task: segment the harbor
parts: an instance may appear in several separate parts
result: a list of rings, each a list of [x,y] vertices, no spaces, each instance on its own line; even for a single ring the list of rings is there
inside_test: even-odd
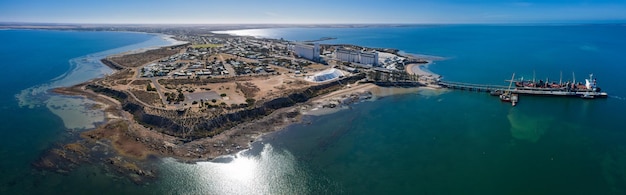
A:
[[[536,81],[533,77],[533,80],[515,79],[515,74],[513,74],[510,80],[505,80],[510,85],[479,84],[475,83],[459,82],[443,80],[441,76],[434,77],[429,74],[421,72],[417,74],[410,72],[402,72],[374,70],[367,74],[368,81],[372,81],[377,85],[385,87],[415,87],[424,86],[437,87],[457,90],[461,90],[490,93],[490,95],[499,97],[501,101],[507,102],[511,102],[512,106],[516,105],[520,98],[519,95],[534,96],[579,97],[585,99],[605,98],[609,95],[597,86],[597,82],[591,73],[588,79],[584,79],[584,83],[572,81],[562,82],[562,76],[558,83],[540,80]]]
[[[605,98],[609,95],[598,87],[596,80],[591,73],[588,79],[584,79],[584,82],[576,82],[574,73],[572,73],[572,81],[563,82],[563,77],[562,72],[558,82],[551,82],[546,77],[546,81],[540,80],[536,80],[533,72],[533,80],[524,80],[523,77],[515,80],[515,72],[509,80],[505,80],[509,85],[485,84],[452,81],[444,80],[442,76],[421,68],[431,63],[429,62],[423,64],[410,63],[406,66],[405,71],[399,71],[387,69],[373,68],[366,72],[367,81],[375,83],[377,85],[385,87],[415,87],[424,86],[457,90],[463,90],[489,93],[494,96],[499,96],[502,101],[510,102],[515,106],[519,99],[519,95],[580,97],[586,99]]]

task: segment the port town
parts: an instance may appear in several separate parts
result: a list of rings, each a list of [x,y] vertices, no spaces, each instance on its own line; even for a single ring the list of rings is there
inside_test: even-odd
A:
[[[85,96],[104,104],[108,117],[107,123],[93,130],[85,132],[80,135],[90,141],[109,140],[116,152],[128,158],[107,158],[116,169],[142,176],[129,178],[140,184],[155,176],[149,170],[134,165],[135,159],[144,159],[150,156],[166,156],[189,161],[208,160],[247,149],[257,137],[297,122],[303,113],[324,112],[373,98],[382,87],[409,91],[424,88],[444,91],[449,89],[487,92],[514,106],[519,102],[520,95],[569,96],[588,98],[606,97],[592,76],[583,83],[569,82],[527,81],[513,78],[503,81],[509,85],[489,85],[447,81],[443,76],[429,71],[427,67],[442,58],[438,57],[407,54],[392,48],[371,48],[354,45],[320,43],[331,38],[302,42],[215,33],[166,32],[183,43],[150,50],[131,52],[111,56],[101,59],[102,63],[116,70],[113,74],[71,87],[58,88],[53,91],[60,94]],[[45,154],[34,165],[42,169],[69,171],[72,167],[58,167],[87,159],[79,148],[91,148],[93,142],[82,140]]]
[[[0,96],[0,195],[25,194],[250,194],[504,194],[509,195],[600,194],[626,194],[626,88],[622,86],[626,81],[626,0],[524,0],[502,1],[405,0],[383,1],[329,0],[313,1],[246,0],[230,1],[81,1],[3,0],[0,4],[0,55],[3,72]]]

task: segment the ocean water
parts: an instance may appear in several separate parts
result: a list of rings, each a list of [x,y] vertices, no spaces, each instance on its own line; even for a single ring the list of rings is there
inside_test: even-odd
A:
[[[11,85],[4,83],[3,87],[14,88],[3,97],[3,115],[11,122],[3,122],[0,153],[2,157],[0,192],[35,192],[169,194],[620,194],[626,193],[626,132],[625,128],[626,90],[621,84],[625,82],[626,46],[626,26],[611,25],[523,26],[489,25],[443,25],[396,28],[296,28],[229,31],[237,34],[296,40],[312,40],[324,37],[337,37],[324,43],[341,43],[396,48],[405,52],[444,57],[429,66],[430,71],[443,75],[445,80],[498,84],[504,84],[514,71],[517,77],[532,78],[534,70],[537,79],[548,77],[557,81],[562,71],[564,80],[573,79],[571,73],[576,72],[576,80],[586,78],[591,72],[598,78],[598,85],[610,94],[608,99],[586,100],[574,98],[532,97],[522,96],[517,107],[512,107],[485,93],[461,91],[434,91],[425,89],[415,93],[386,97],[375,101],[363,102],[333,114],[306,118],[306,122],[263,137],[250,150],[209,162],[186,164],[168,158],[160,160],[160,180],[145,186],[137,186],[125,180],[113,177],[93,166],[86,166],[66,176],[49,173],[45,177],[30,171],[29,165],[39,153],[65,134],[64,123],[43,106],[20,106],[22,92],[52,83],[51,79],[68,71],[68,59],[142,41],[141,37],[118,45],[78,40],[68,46],[59,43],[54,51],[84,42],[91,50],[84,52],[70,48],[75,53],[64,55],[54,67],[39,64],[29,69],[16,69]],[[52,37],[49,33],[69,33],[68,38],[92,35],[98,40],[139,34],[92,34],[84,32],[26,31]],[[38,81],[23,81],[30,74],[39,74]],[[43,55],[40,62],[51,62],[52,55]],[[57,73],[38,69],[55,68]],[[42,102],[35,98],[25,98],[31,102]],[[24,55],[37,53],[27,49]],[[0,55],[13,54],[11,50]]]
[[[111,73],[111,69],[98,62],[104,56],[131,50],[169,44],[169,42],[156,35],[140,33],[96,32],[23,30],[0,30],[0,56],[3,75],[0,79],[0,119],[0,134],[0,194],[59,194],[64,193],[83,194],[91,192],[118,192],[124,181],[119,182],[104,174],[98,168],[87,166],[67,175],[39,172],[32,169],[31,165],[44,151],[69,138],[69,131],[80,131],[93,125],[93,117],[102,121],[102,113],[91,113],[86,116],[82,113],[86,110],[82,107],[93,102],[80,98],[63,96],[51,94],[48,90],[55,87],[69,86]],[[126,182],[126,186],[131,186],[130,182]],[[57,106],[61,108],[50,109]]]
[[[497,25],[447,25],[400,28],[362,28],[328,29],[321,28],[265,29],[230,31],[225,33],[297,40],[313,40],[323,37],[337,37],[323,43],[341,43],[396,48],[408,53],[436,56],[446,58],[429,66],[430,71],[443,75],[445,80],[507,85],[504,81],[516,72],[516,78],[532,79],[534,71],[537,79],[558,80],[562,71],[563,81],[572,80],[572,71],[579,82],[592,72],[598,79],[599,85],[611,95],[608,99],[586,100],[574,98],[534,97],[522,96],[518,107],[512,107],[485,93],[458,91],[435,92],[426,90],[417,93],[387,97],[377,101],[360,103],[335,114],[308,118],[306,122],[267,136],[253,146],[252,151],[241,153],[229,163],[200,163],[196,165],[181,165],[165,160],[164,166],[173,174],[196,173],[176,183],[182,188],[169,188],[166,192],[210,192],[230,194],[255,192],[259,194],[305,192],[312,194],[335,193],[360,194],[625,194],[626,186],[626,126],[623,122],[626,116],[623,112],[626,107],[624,82],[626,41],[622,36],[626,31],[626,25],[516,26]],[[246,177],[236,177],[237,185],[216,185],[224,178],[212,171],[238,168],[245,173]]]

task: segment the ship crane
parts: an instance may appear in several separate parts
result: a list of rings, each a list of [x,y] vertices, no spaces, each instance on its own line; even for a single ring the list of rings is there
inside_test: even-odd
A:
[[[511,80],[508,82],[510,82],[507,90],[502,94],[498,97],[502,100],[500,101],[511,102],[512,106],[516,106],[516,105],[518,101],[518,94],[513,94],[511,89],[515,75],[515,73],[513,73]]]

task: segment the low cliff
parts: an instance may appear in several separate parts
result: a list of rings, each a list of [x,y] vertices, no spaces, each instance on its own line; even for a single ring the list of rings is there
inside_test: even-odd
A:
[[[364,75],[360,75],[348,77],[337,81],[310,87],[297,91],[286,96],[274,99],[255,106],[231,113],[223,114],[209,118],[202,117],[194,118],[186,118],[185,121],[195,121],[191,125],[187,123],[183,125],[175,121],[182,121],[174,117],[182,117],[188,110],[177,110],[179,111],[166,110],[162,111],[169,114],[162,115],[148,114],[145,107],[131,98],[124,92],[115,90],[98,85],[93,84],[87,85],[87,88],[95,92],[112,97],[120,101],[124,110],[132,114],[139,123],[152,128],[160,132],[183,138],[187,138],[191,140],[208,137],[212,137],[241,123],[249,121],[266,116],[278,109],[294,106],[299,103],[305,102],[315,97],[343,88],[343,84],[351,83],[363,79]]]

